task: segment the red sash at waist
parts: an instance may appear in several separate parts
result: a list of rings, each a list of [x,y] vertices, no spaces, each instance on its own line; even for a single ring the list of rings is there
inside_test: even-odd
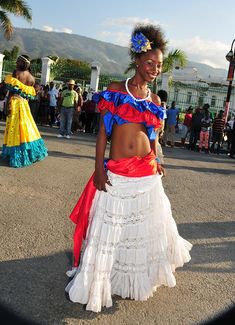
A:
[[[124,176],[131,177],[141,177],[153,175],[157,173],[157,167],[155,159],[156,157],[153,151],[152,150],[149,154],[144,157],[135,156],[130,158],[123,158],[119,160],[109,160],[107,163],[107,169],[113,173]]]
[[[94,185],[94,173],[93,173],[81,195],[70,216],[70,218],[76,225],[74,236],[74,267],[78,267],[80,254],[82,243],[82,239],[85,239],[88,225],[88,221],[90,209],[96,192],[96,189]],[[144,157],[135,156],[130,158],[125,158],[118,160],[109,160],[106,165],[108,170],[118,175],[129,177],[141,177],[153,175],[157,173],[157,167],[155,159],[155,155],[152,150],[149,154]]]

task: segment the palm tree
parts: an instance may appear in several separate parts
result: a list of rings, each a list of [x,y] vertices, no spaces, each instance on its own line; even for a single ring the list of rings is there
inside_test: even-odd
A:
[[[0,27],[3,29],[5,38],[9,40],[11,38],[13,31],[13,26],[8,14],[12,14],[16,16],[20,16],[24,18],[29,22],[33,21],[32,20],[32,17],[31,10],[25,2],[26,1],[18,0],[0,0]]]
[[[164,58],[163,63],[162,73],[167,73],[165,72],[172,73],[173,69],[176,68],[182,68],[186,66],[187,64],[187,57],[185,53],[181,50],[177,49],[169,52],[167,56]]]

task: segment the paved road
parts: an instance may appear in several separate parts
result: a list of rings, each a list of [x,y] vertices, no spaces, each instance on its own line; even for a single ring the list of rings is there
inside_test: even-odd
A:
[[[188,325],[202,322],[235,303],[235,223],[234,219],[235,213],[234,203],[235,191],[235,161],[225,156],[205,155],[178,148],[165,148],[167,170],[167,176],[164,180],[164,186],[172,205],[173,212],[180,234],[194,244],[191,262],[176,272],[177,287],[173,288],[162,287],[146,302],[137,302],[114,297],[114,306],[98,314],[86,312],[80,304],[73,304],[66,299],[64,291],[67,281],[65,272],[71,260],[73,226],[69,220],[68,216],[94,167],[95,139],[93,135],[82,134],[70,140],[55,138],[57,129],[40,128],[49,150],[49,158],[25,169],[13,169],[8,167],[6,163],[0,160],[0,248],[1,265],[0,270],[0,300],[12,307],[15,311],[32,319],[41,324],[57,325],[64,324],[72,325],[79,324],[128,324]],[[0,127],[0,142],[2,143],[4,123]]]

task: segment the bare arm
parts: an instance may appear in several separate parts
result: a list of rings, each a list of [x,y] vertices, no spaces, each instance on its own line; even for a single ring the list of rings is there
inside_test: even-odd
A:
[[[157,158],[157,146],[158,140],[156,136],[156,139],[151,141],[150,142],[150,146]]]
[[[78,94],[74,91],[76,94],[74,100],[74,109],[76,109],[78,105]]]
[[[58,109],[60,109],[62,105],[63,99],[63,97],[62,92],[58,97],[57,101],[57,105]]]
[[[150,146],[154,153],[155,153],[156,157],[158,157],[158,152],[157,148],[159,144],[158,141],[158,135],[155,140],[151,141],[150,142]],[[165,169],[160,162],[157,162],[157,172],[161,175],[162,173],[164,177],[166,173],[165,174]]]
[[[81,95],[78,95],[78,101],[76,110],[79,112],[81,111],[81,108],[83,104],[83,99]]]
[[[156,139],[152,141],[150,141],[150,146],[154,153],[155,153],[156,157],[158,157],[158,145],[160,145],[159,140],[158,134],[156,138]],[[160,97],[155,94],[151,93],[152,100],[156,105],[161,105],[161,102]],[[163,174],[164,177],[165,175],[165,168],[160,164],[162,163],[157,162],[157,171],[159,174]],[[163,130],[164,129],[164,125],[163,124],[162,128],[163,126]]]
[[[111,185],[109,181],[106,173],[104,169],[104,159],[105,151],[107,143],[107,137],[103,120],[103,116],[106,114],[107,110],[105,110],[101,112],[100,126],[99,131],[97,138],[96,145],[96,159],[95,168],[94,183],[95,187],[99,190],[102,190],[106,192],[106,188],[105,185],[106,183],[110,185]],[[120,90],[121,84],[120,82],[112,82],[108,87],[107,89],[112,90],[112,89],[119,90]]]
[[[7,117],[10,113],[10,99],[12,95],[11,95],[9,91],[7,91],[5,105],[5,112]]]
[[[105,151],[107,143],[107,137],[104,124],[103,121],[103,117],[106,112],[107,111],[103,111],[102,113],[101,111],[101,119],[99,132],[97,137],[96,146],[96,158],[95,167],[94,184],[97,189],[101,191],[101,190],[106,192],[106,188],[104,184],[109,183],[107,175],[104,169],[104,159]]]

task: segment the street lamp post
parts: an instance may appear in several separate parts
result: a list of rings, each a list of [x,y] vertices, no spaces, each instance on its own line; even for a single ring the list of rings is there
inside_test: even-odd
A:
[[[227,55],[226,54],[226,59],[230,62],[229,66],[227,79],[229,82],[229,83],[226,100],[225,109],[224,113],[225,123],[227,122],[228,112],[229,114],[230,103],[230,99],[232,88],[232,84],[234,76],[235,62],[235,47],[233,51],[233,47],[235,40],[235,38],[232,43],[231,48]]]

